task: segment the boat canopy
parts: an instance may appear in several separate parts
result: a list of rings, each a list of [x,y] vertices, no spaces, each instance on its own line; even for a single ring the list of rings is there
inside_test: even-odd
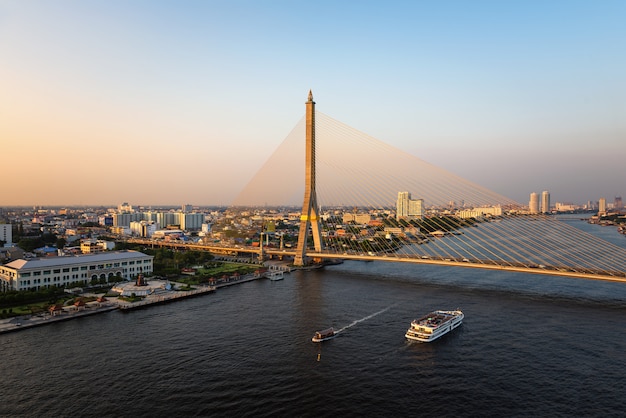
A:
[[[317,332],[316,334],[323,337],[326,336],[334,334],[334,328],[330,327],[332,328],[330,328],[323,330]]]

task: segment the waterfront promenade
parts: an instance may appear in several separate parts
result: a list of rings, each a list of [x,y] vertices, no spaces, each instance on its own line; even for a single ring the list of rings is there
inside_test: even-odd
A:
[[[99,307],[91,308],[87,308],[83,310],[71,312],[65,312],[55,315],[51,315],[47,313],[35,315],[24,315],[6,319],[0,320],[0,334],[22,330],[54,323],[78,318],[107,312],[118,309],[118,305],[113,303],[106,303]]]
[[[106,301],[95,304],[90,304],[80,309],[65,310],[52,316],[49,312],[36,315],[24,315],[0,320],[0,334],[4,333],[13,332],[35,327],[107,312],[115,310],[129,311],[133,309],[148,307],[152,305],[172,302],[183,299],[215,292],[219,288],[235,285],[265,278],[265,275],[254,274],[223,282],[210,286],[199,286],[190,290],[176,290],[183,284],[172,282],[171,290],[166,288],[160,280],[150,280],[153,291],[140,301],[130,302],[118,297],[106,297]]]

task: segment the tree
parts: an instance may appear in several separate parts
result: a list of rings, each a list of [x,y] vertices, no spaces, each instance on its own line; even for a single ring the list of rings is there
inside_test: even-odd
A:
[[[56,247],[59,249],[63,249],[67,243],[67,241],[63,238],[61,237],[56,240]]]
[[[81,225],[81,226],[86,227],[99,227],[100,225],[99,223],[95,222],[86,222],[82,224]]]
[[[45,233],[43,234],[42,234],[41,238],[45,244],[50,244],[54,243],[57,239],[56,235],[51,233]]]
[[[43,246],[44,244],[43,240],[40,238],[29,239],[27,238],[21,238],[18,242],[17,246],[27,252],[31,252],[35,249]]]
[[[115,243],[115,247],[114,250],[124,250],[133,249],[135,245],[124,242],[119,241]]]

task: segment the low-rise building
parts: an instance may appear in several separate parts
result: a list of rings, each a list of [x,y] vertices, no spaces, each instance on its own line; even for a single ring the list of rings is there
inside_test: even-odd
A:
[[[353,222],[357,224],[367,225],[371,220],[371,216],[368,214],[348,213],[344,213],[343,215],[342,222],[345,223]]]
[[[89,254],[96,253],[113,250],[115,246],[115,242],[93,239],[86,239],[81,241],[80,246],[82,254]]]
[[[556,202],[555,205],[555,210],[558,212],[572,212],[578,210],[580,207],[577,205],[572,204],[574,203],[566,203]]]
[[[494,206],[492,207],[478,207],[471,209],[462,210],[457,212],[457,216],[464,219],[469,218],[477,218],[487,216],[502,216],[502,208],[499,206]]]
[[[115,277],[131,280],[139,274],[150,275],[153,270],[153,257],[137,251],[117,251],[73,256],[63,256],[48,258],[19,259],[0,266],[0,291],[15,290],[24,290],[48,288],[53,286],[62,287],[72,283],[80,281],[89,282],[93,280],[109,280]]]
[[[7,246],[0,248],[0,264],[5,262],[8,260],[18,259],[24,257],[24,251],[20,248],[16,246]]]
[[[155,231],[152,235],[152,238],[157,239],[177,239],[183,237],[184,235],[183,231],[178,229],[170,229],[168,230],[159,230]]]

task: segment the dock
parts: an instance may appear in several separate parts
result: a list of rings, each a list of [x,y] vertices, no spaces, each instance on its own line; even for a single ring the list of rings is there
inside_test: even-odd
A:
[[[151,305],[166,303],[181,299],[200,295],[213,292],[216,290],[216,286],[206,286],[201,288],[185,291],[168,291],[156,292],[145,297],[142,301],[134,302],[128,302],[118,299],[117,304],[120,310],[125,311],[133,309],[145,307]]]

